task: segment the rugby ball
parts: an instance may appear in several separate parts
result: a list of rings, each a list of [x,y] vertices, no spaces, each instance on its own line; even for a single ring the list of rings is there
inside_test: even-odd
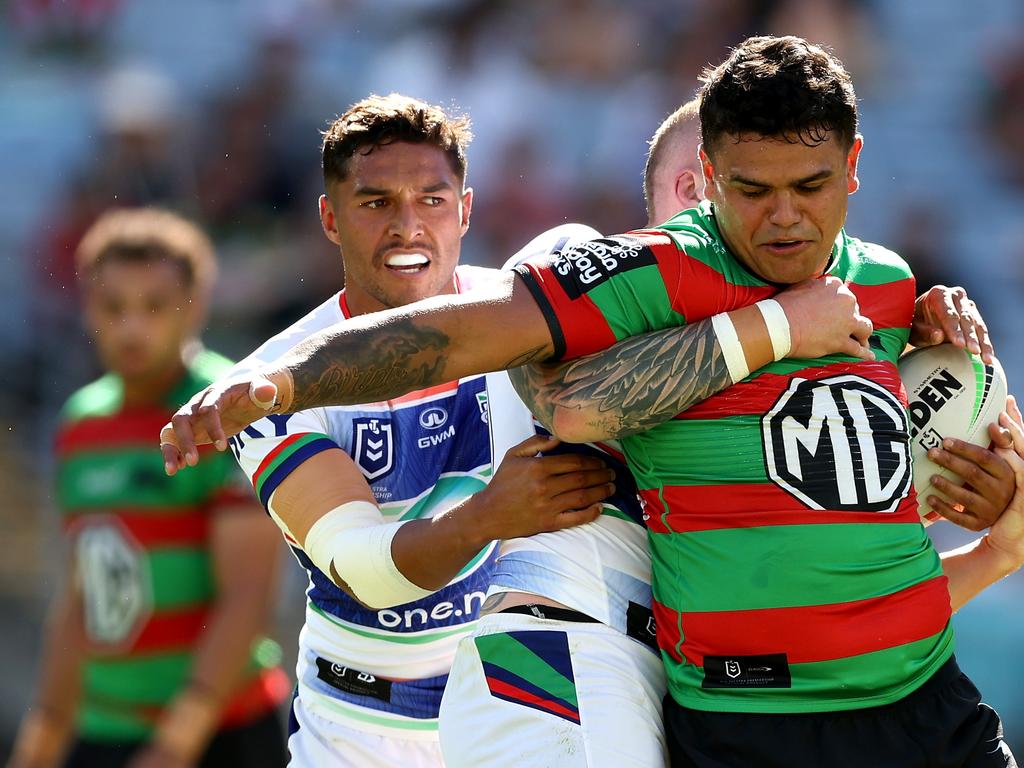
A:
[[[925,526],[941,518],[926,501],[929,494],[948,500],[947,496],[929,483],[931,475],[940,475],[958,483],[962,479],[928,459],[927,452],[948,437],[956,438],[978,445],[987,446],[991,443],[987,428],[1005,407],[1007,384],[1001,364],[995,358],[990,366],[979,357],[948,343],[914,350],[903,356],[898,363],[898,369],[906,390],[910,421],[910,436],[914,486],[918,495],[919,513]]]

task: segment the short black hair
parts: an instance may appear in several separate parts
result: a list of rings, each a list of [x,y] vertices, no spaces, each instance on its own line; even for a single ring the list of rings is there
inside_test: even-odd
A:
[[[472,138],[469,118],[465,116],[450,116],[440,107],[403,95],[393,93],[386,96],[372,95],[351,106],[346,112],[335,120],[323,134],[322,151],[322,166],[325,186],[348,177],[348,161],[358,151],[366,155],[379,147],[396,142],[429,143],[444,151],[454,172],[461,182],[465,182],[467,164],[466,149]]]
[[[710,154],[721,137],[751,134],[814,146],[827,139],[829,133],[834,132],[838,140],[848,149],[856,138],[858,123],[856,98],[851,78],[841,63],[830,51],[794,36],[777,37],[761,36],[749,38],[736,47],[723,63],[705,70],[701,77],[700,104],[701,132],[705,150]]]

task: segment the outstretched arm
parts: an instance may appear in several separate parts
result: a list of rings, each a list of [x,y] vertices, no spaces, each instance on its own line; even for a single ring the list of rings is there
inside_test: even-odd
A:
[[[314,335],[299,344],[281,362],[295,383],[291,411],[321,406],[372,402],[470,375],[508,368],[549,358],[555,352],[547,322],[523,282],[511,273],[503,273],[493,287],[477,292],[432,298],[396,309],[357,318]]]
[[[161,432],[161,446],[168,475],[198,462],[197,445],[212,442],[220,451],[227,448],[227,438],[267,414],[293,412],[320,406],[380,401],[418,389],[467,376],[544,360],[555,352],[547,321],[523,281],[509,271],[488,287],[465,294],[435,297],[390,310],[357,317],[310,336],[274,364],[238,378],[214,383],[193,397]]]

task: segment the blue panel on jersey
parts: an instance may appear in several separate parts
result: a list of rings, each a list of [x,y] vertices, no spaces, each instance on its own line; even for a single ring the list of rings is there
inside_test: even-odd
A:
[[[418,498],[431,489],[442,475],[474,472],[490,463],[490,439],[485,410],[485,378],[479,377],[463,383],[449,395],[420,403],[402,403],[389,408],[371,408],[362,406],[330,411],[332,436],[354,459],[364,473],[379,503],[389,505]]]

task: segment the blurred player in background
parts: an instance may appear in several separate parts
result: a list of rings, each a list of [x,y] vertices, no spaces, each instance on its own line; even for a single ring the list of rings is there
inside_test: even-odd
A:
[[[55,600],[47,630],[38,690],[21,726],[10,764],[12,768],[82,767],[279,766],[285,762],[284,741],[276,709],[288,694],[288,680],[277,664],[280,651],[264,634],[271,611],[281,544],[228,457],[212,454],[198,473],[168,479],[152,452],[150,433],[194,390],[230,369],[228,361],[202,348],[197,338],[217,267],[211,243],[194,225],[172,213],[151,208],[108,212],[87,232],[77,252],[77,271],[82,283],[86,321],[107,374],[73,395],[65,407],[57,439],[58,491],[70,553],[66,582]]]
[[[763,363],[726,328],[716,342],[737,386],[657,428],[628,437],[623,446],[646,501],[653,554],[658,640],[670,675],[665,719],[674,762],[680,765],[925,764],[934,758],[955,764],[1013,765],[1000,739],[1000,723],[953,661],[949,612],[993,580],[1019,567],[1024,555],[1002,528],[940,563],[920,525],[909,483],[909,450],[894,361],[926,311],[913,299],[913,279],[897,256],[843,234],[847,197],[857,186],[856,105],[849,79],[835,58],[797,38],[751,38],[709,77],[702,96],[703,174],[713,201],[675,218],[664,232],[630,234],[587,243],[526,264],[474,300],[436,302],[328,329],[255,375],[209,388],[178,413],[173,423],[181,454],[165,446],[165,459],[176,468],[196,461],[193,435],[222,442],[221,420],[233,432],[273,404],[278,410],[385,396],[459,374],[583,355],[642,331],[690,323],[755,300],[776,362],[758,372],[751,387],[741,380]],[[822,274],[837,275],[856,290],[876,328],[868,355],[855,343],[847,354],[788,363],[780,360],[802,338],[766,299],[786,285]],[[820,437],[829,420],[820,412],[838,397],[859,404],[861,454],[873,460],[856,466],[833,460],[842,436]],[[806,451],[771,449],[776,423],[802,424],[810,407]],[[949,331],[976,352],[982,344],[970,323]],[[733,77],[750,80],[722,97],[720,88]],[[586,439],[585,423],[562,430],[571,439]],[[376,342],[387,342],[388,359],[375,358]]]

